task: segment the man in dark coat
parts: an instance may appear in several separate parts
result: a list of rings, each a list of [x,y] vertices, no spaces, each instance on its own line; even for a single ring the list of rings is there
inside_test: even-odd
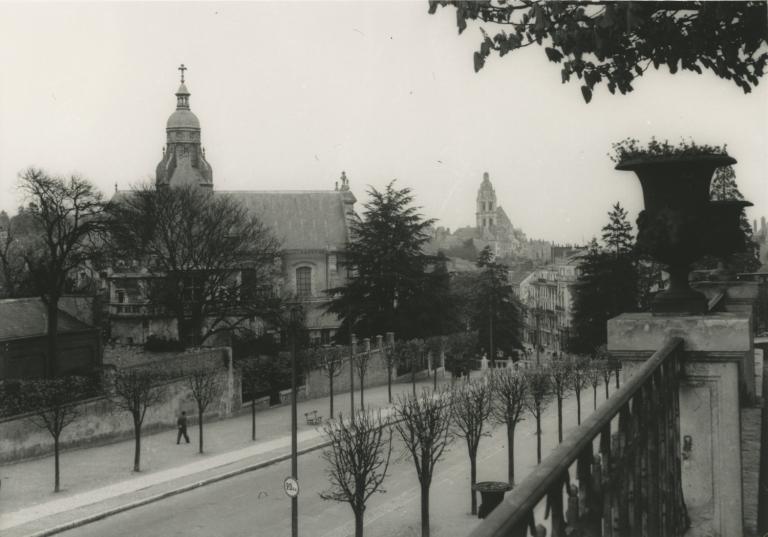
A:
[[[177,437],[177,445],[179,444],[182,437],[183,436],[187,443],[191,443],[187,434],[187,421],[186,412],[182,410],[181,416],[178,418],[177,423],[178,432]]]

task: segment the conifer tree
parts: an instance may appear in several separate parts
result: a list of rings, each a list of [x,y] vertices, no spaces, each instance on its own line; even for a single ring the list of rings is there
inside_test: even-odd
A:
[[[617,201],[612,210],[608,213],[609,219],[609,223],[602,228],[602,239],[608,249],[614,253],[617,257],[631,252],[633,247],[632,227],[627,218],[627,211],[621,207],[620,203]]]
[[[432,259],[421,250],[429,239],[428,228],[435,220],[424,218],[413,204],[414,199],[410,188],[396,189],[393,181],[382,191],[372,188],[367,192],[371,199],[364,206],[362,217],[356,217],[351,226],[351,239],[347,246],[345,263],[351,275],[346,285],[329,290],[334,297],[328,309],[343,319],[340,335],[348,334],[349,323],[353,324],[353,331],[359,335],[371,337],[393,330],[400,338],[407,339],[421,335],[418,323],[414,322],[413,315],[428,278],[427,271]]]
[[[494,262],[490,247],[485,247],[478,257],[477,266],[483,270],[477,283],[474,321],[478,334],[480,346],[488,350],[488,357],[493,367],[495,362],[496,350],[501,350],[505,353],[509,353],[513,350],[522,348],[521,338],[522,322],[521,307],[508,282],[508,269],[505,265]]]
[[[745,236],[746,250],[731,256],[730,261],[731,268],[737,272],[754,272],[760,268],[760,259],[759,244],[754,239],[753,230],[743,209],[740,216],[740,227]],[[744,200],[744,196],[738,189],[735,172],[732,166],[717,168],[710,187],[710,199],[714,201],[735,200]],[[702,262],[702,266],[706,268],[714,268],[717,264],[717,260],[707,256]]]

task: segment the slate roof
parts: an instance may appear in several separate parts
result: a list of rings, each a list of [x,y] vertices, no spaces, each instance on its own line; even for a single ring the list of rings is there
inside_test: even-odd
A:
[[[231,195],[241,202],[250,212],[271,228],[273,232],[282,243],[282,248],[286,250],[327,249],[344,249],[349,237],[349,233],[344,210],[343,193],[339,191],[213,191],[217,194],[226,194]]]
[[[47,334],[47,314],[46,307],[40,298],[21,298],[17,299],[0,299],[0,341],[10,340],[41,336]],[[63,311],[59,310],[58,329],[59,334],[91,329],[94,328]]]

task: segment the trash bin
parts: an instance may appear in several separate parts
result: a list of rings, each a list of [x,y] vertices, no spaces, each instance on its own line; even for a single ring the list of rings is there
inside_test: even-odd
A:
[[[512,486],[506,482],[485,481],[476,483],[472,488],[481,494],[481,504],[478,511],[478,518],[483,519],[495,509],[502,501],[506,492],[512,489]]]

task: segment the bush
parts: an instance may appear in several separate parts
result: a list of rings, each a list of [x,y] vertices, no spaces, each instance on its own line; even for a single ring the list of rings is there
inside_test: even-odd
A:
[[[177,340],[166,339],[153,335],[149,335],[143,347],[145,351],[152,352],[169,352],[184,351],[184,345]]]

